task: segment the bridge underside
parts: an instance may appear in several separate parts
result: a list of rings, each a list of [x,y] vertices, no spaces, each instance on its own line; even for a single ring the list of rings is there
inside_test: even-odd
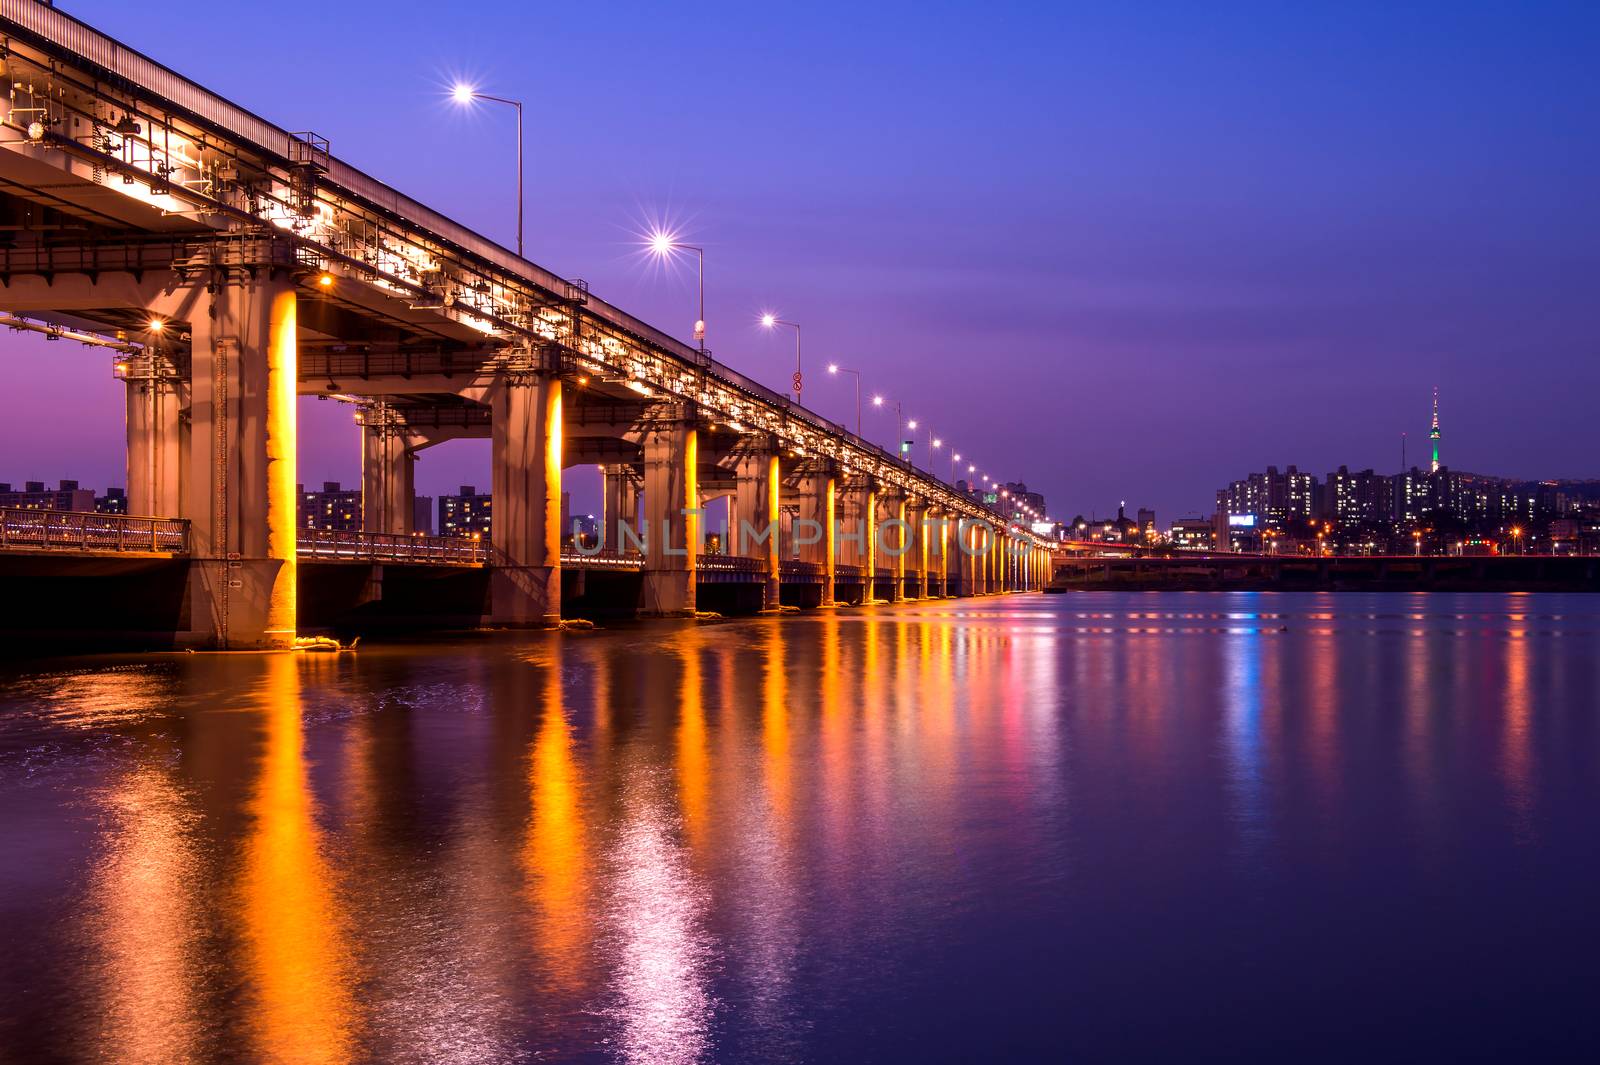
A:
[[[154,597],[179,643],[201,647],[276,648],[329,618],[517,626],[551,624],[572,611],[688,616],[703,610],[773,609],[1043,587],[1044,551],[1028,534],[925,474],[590,296],[585,288],[530,265],[340,163],[314,135],[287,134],[103,39],[92,60],[79,50],[95,33],[48,8],[27,8],[26,24],[6,18],[11,107],[0,124],[0,323],[100,347],[126,392],[129,513],[185,522],[188,557],[154,569],[183,575],[180,610],[169,589]],[[312,561],[296,552],[297,398],[311,394],[349,405],[362,462],[363,532],[377,536],[412,537],[415,458],[443,441],[478,436],[492,441],[492,523],[484,569],[424,576],[420,565]],[[605,471],[605,553],[638,552],[626,566],[563,556],[562,471],[586,463]],[[161,83],[172,98],[132,86],[141,78]]]

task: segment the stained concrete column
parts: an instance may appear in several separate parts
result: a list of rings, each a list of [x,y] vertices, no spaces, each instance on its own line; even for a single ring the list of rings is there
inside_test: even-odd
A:
[[[638,515],[639,495],[635,474],[631,466],[623,464],[611,464],[604,467],[604,532],[604,548],[607,553],[620,553],[631,547],[636,539],[642,538]]]
[[[863,578],[863,604],[876,599],[875,584],[878,498],[875,485],[870,479],[862,478],[851,482],[845,489],[845,512],[841,524],[843,529],[836,529],[836,548],[843,563],[859,568]]]
[[[995,591],[995,533],[993,525],[978,525],[978,545],[982,553],[978,557],[978,595],[987,595]]]
[[[645,476],[644,487],[644,528],[646,543],[640,613],[645,616],[693,616],[696,608],[696,559],[700,543],[698,502],[698,435],[694,424],[680,411],[677,416],[656,420],[643,434]]]
[[[970,595],[970,588],[966,579],[966,552],[963,548],[965,541],[965,519],[958,514],[950,515],[946,524],[945,587],[947,596],[961,596]]]
[[[779,513],[781,481],[780,462],[776,447],[753,446],[737,458],[735,470],[736,499],[735,506],[737,529],[733,534],[735,549],[729,553],[761,559],[765,567],[766,577],[763,598],[763,609],[774,610],[778,608],[781,585]]]
[[[185,642],[231,649],[291,648],[296,632],[296,486],[297,294],[287,275],[264,267],[253,280],[218,279],[206,289],[196,289],[191,306],[191,416],[186,479],[180,492],[191,532],[190,627]]]
[[[409,536],[414,530],[414,485],[415,455],[406,427],[388,422],[382,411],[373,411],[370,416],[373,420],[362,425],[362,529],[367,532]]]
[[[128,509],[129,515],[176,518],[185,514],[186,458],[189,445],[189,425],[183,409],[187,406],[186,388],[178,374],[165,357],[158,353],[127,360],[125,371]]]
[[[948,596],[948,581],[949,575],[948,564],[949,536],[948,515],[942,510],[932,510],[933,520],[929,533],[929,566],[928,570],[931,589],[937,589],[932,593],[942,598]]]
[[[490,387],[492,455],[491,572],[491,622],[504,626],[558,625],[560,617],[560,532],[562,469],[562,385],[559,377],[530,370],[503,372]]]
[[[832,473],[815,467],[802,477],[798,496],[799,508],[796,541],[802,541],[798,528],[804,527],[804,542],[798,542],[799,557],[802,561],[821,566],[823,573],[821,606],[834,606],[834,579],[836,556],[835,518],[836,500],[836,480]]]
[[[928,530],[925,520],[928,507],[919,501],[909,502],[905,509],[906,519],[910,527],[911,545],[908,570],[915,580],[918,598],[927,599],[930,595],[928,585]]]
[[[875,547],[884,553],[890,574],[890,589],[889,602],[898,603],[904,600],[904,576],[910,544],[905,521],[906,511],[906,498],[898,489],[879,499],[878,516],[884,524],[882,542],[878,543],[877,529],[874,530]]]

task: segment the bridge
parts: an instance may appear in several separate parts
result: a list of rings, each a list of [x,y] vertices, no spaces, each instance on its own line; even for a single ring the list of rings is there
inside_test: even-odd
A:
[[[694,616],[706,591],[729,583],[759,590],[758,608],[1043,588],[1050,554],[1041,540],[951,486],[594,296],[584,283],[538,267],[336,158],[325,138],[272,125],[63,13],[33,0],[0,0],[4,74],[12,90],[0,128],[0,313],[0,323],[106,349],[126,390],[129,509],[153,529],[183,523],[182,543],[151,541],[186,567],[181,644],[231,648],[287,647],[300,627],[300,571],[328,565],[406,565],[480,568],[488,575],[482,622],[507,626],[553,624],[586,579],[633,574],[621,590],[645,616]],[[362,458],[363,535],[342,539],[305,538],[295,529],[296,396],[315,394],[352,402]],[[491,439],[493,512],[489,542],[474,549],[412,541],[413,468],[418,451],[463,436]],[[607,559],[562,551],[560,503],[563,470],[582,463],[604,468]],[[146,525],[80,526],[80,544],[9,545],[6,550],[130,551]],[[727,529],[780,529],[761,540],[723,535],[724,555],[706,551],[716,511]],[[641,529],[636,558],[618,551]]]

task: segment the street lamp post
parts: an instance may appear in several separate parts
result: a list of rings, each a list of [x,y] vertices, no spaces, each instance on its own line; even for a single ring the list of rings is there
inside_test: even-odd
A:
[[[519,258],[524,257],[523,225],[524,205],[523,185],[524,165],[523,134],[523,106],[522,102],[480,92],[467,84],[457,84],[452,91],[452,98],[459,104],[466,105],[479,100],[499,103],[513,107],[516,111],[517,173],[517,253]]]
[[[854,376],[856,404],[856,434],[859,439],[862,431],[861,400],[861,375],[859,371],[842,367],[836,364],[829,364],[828,373],[836,375],[842,373]]]
[[[801,326],[797,323],[781,319],[770,313],[762,315],[761,323],[764,327],[770,329],[776,326],[786,326],[795,330],[795,369],[792,382],[794,399],[798,405],[801,401],[802,383],[801,360]]]
[[[650,235],[649,244],[650,250],[660,258],[667,258],[674,252],[680,250],[695,253],[697,257],[698,277],[698,315],[694,329],[694,338],[702,355],[705,355],[705,343],[706,327],[705,316],[704,251],[703,247],[690,245],[677,241],[672,234],[658,231]]]
[[[897,457],[903,455],[905,425],[902,405],[899,400],[893,400],[893,405],[896,412],[897,426],[895,442],[896,448],[895,453]],[[873,396],[873,406],[882,407],[885,403],[885,399],[882,395]],[[910,424],[911,429],[915,429],[916,423],[914,419]]]

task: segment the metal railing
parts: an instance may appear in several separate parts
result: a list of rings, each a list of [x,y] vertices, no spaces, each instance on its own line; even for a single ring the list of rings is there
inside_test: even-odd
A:
[[[26,550],[35,549],[93,552],[130,552],[184,554],[189,551],[189,522],[179,519],[129,516],[91,512],[10,508],[0,508],[0,549]]]
[[[299,557],[324,560],[469,565],[482,565],[489,560],[489,545],[484,541],[467,538],[300,529],[296,538]]]
[[[711,572],[766,573],[766,559],[718,554],[701,554],[695,559],[696,569]]]
[[[638,570],[643,568],[643,557],[634,551],[621,553],[604,551],[592,553],[587,553],[568,548],[563,550],[561,558],[563,568],[582,568],[606,570]]]

